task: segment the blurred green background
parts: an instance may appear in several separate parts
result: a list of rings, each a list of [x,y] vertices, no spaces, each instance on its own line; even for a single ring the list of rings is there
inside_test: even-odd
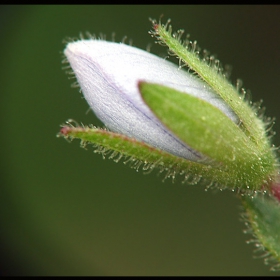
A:
[[[89,147],[87,151],[79,147],[79,142],[67,143],[64,139],[55,137],[60,125],[69,118],[88,124],[101,125],[92,112],[87,113],[88,105],[78,90],[70,87],[72,82],[62,69],[63,38],[78,37],[80,32],[103,33],[110,39],[112,32],[116,32],[116,41],[121,41],[125,35],[132,39],[135,46],[143,49],[154,41],[147,32],[151,29],[150,17],[158,19],[162,13],[164,22],[171,17],[174,30],[184,28],[201,46],[218,55],[223,64],[233,65],[232,81],[242,77],[245,88],[251,90],[254,102],[263,99],[269,115],[279,118],[280,36],[280,6],[174,6],[0,6],[1,36],[0,54],[1,58],[1,104],[1,193],[1,275],[259,275],[280,275],[269,271],[269,267],[263,264],[263,259],[253,259],[253,246],[245,243],[252,237],[243,233],[244,225],[240,220],[240,201],[229,191],[220,192],[204,191],[203,187],[182,185],[178,179],[174,184],[169,180],[162,182],[162,177],[155,174],[144,175],[120,163],[104,160]],[[152,44],[151,52],[164,56],[167,49]],[[280,145],[279,135],[274,138],[274,144]],[[280,132],[280,121],[273,128]]]

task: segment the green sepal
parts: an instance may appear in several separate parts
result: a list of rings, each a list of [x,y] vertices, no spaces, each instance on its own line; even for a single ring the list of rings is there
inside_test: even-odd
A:
[[[248,196],[241,197],[242,202],[246,212],[242,215],[246,225],[247,225],[247,229],[244,231],[247,233],[253,234],[253,239],[249,240],[248,243],[254,243],[256,247],[256,251],[260,253],[257,255],[264,256],[265,263],[271,266],[271,270],[280,270],[280,205],[279,201],[274,197],[270,195],[265,195],[259,194],[252,198]]]
[[[216,187],[220,189],[227,187],[229,187],[235,190],[235,186],[228,172],[224,170],[215,168],[211,165],[194,162],[178,157],[139,141],[121,134],[115,133],[107,130],[94,127],[77,126],[68,121],[63,125],[57,136],[69,139],[81,139],[81,146],[84,147],[88,144],[93,144],[96,148],[95,152],[100,153],[104,156],[108,156],[109,159],[113,159],[117,162],[122,159],[124,163],[130,163],[131,167],[138,169],[141,167],[145,170],[150,171],[156,169],[165,173],[165,178],[171,178],[173,179],[177,176],[183,176],[183,182],[187,181],[190,184],[194,184],[201,183],[206,189]]]
[[[142,166],[143,170],[152,170],[155,168],[163,172],[166,171],[166,177],[174,177],[178,174],[186,176],[185,171],[193,175],[192,178],[200,175],[200,173],[207,173],[208,169],[207,166],[202,166],[199,164],[188,161],[158,149],[136,139],[104,129],[93,127],[72,125],[72,121],[67,121],[62,127],[57,136],[72,140],[73,139],[80,139],[82,148],[92,143],[97,148],[94,152],[101,153],[103,157],[107,156],[111,159],[113,159],[117,162],[122,159],[126,163],[130,163],[132,167],[137,169]]]
[[[230,185],[248,190],[249,191],[262,189],[269,184],[274,177],[275,173],[274,158],[270,150],[268,152],[259,149],[258,145],[248,137],[244,131],[221,111],[217,108],[203,100],[188,94],[160,85],[141,82],[139,86],[143,99],[162,123],[178,137],[190,147],[208,158],[211,165],[218,172],[222,171],[228,173],[232,181]]]
[[[171,26],[169,26],[169,30],[167,30],[167,25],[157,24],[154,20],[154,32],[152,32],[160,42],[168,46],[170,52],[174,54],[189,68],[198,74],[198,76],[220,96],[236,114],[239,117],[242,127],[246,133],[258,146],[260,150],[266,149],[271,145],[267,140],[264,122],[258,118],[256,113],[248,103],[243,100],[238,91],[225,77],[220,70],[220,66],[213,66],[205,60],[200,59],[198,53],[200,52],[196,50],[196,42],[192,42],[189,46],[184,46],[180,40],[183,33],[183,29],[178,33],[171,34]],[[218,59],[216,64],[219,64]]]

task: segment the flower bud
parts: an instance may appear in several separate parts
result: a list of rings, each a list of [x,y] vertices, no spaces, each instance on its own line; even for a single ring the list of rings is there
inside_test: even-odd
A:
[[[94,112],[101,121],[112,131],[117,132],[144,142],[159,149],[166,151],[174,155],[194,161],[206,160],[205,156],[198,151],[196,151],[183,142],[162,124],[142,99],[138,84],[141,81],[158,84],[172,88],[208,102],[217,108],[235,123],[237,123],[238,119],[231,109],[227,105],[210,87],[198,78],[170,62],[137,48],[123,44],[91,39],[74,42],[68,44],[64,52],[77,78],[78,82],[87,101]]]

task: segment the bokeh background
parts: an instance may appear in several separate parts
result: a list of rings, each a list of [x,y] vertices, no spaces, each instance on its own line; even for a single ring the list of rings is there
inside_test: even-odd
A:
[[[132,40],[135,46],[144,49],[151,43],[151,52],[162,56],[166,56],[166,49],[155,45],[148,32],[151,28],[149,17],[157,19],[163,14],[163,22],[171,17],[174,30],[184,28],[201,46],[218,55],[223,64],[233,65],[232,81],[241,78],[244,82],[244,87],[251,90],[253,102],[263,98],[267,114],[280,119],[279,105],[280,67],[280,35],[279,6],[121,6],[0,6],[1,37],[0,56],[1,162],[0,214],[1,220],[1,265],[0,270],[2,275],[258,275],[280,275],[269,271],[269,267],[263,264],[263,259],[253,259],[253,246],[245,243],[252,237],[243,233],[244,225],[240,220],[241,206],[239,200],[229,191],[205,192],[202,186],[183,185],[177,180],[174,184],[169,180],[162,182],[162,177],[155,173],[144,175],[120,163],[116,163],[92,152],[93,148],[81,149],[77,140],[70,144],[62,138],[56,138],[60,125],[69,118],[88,124],[102,125],[92,112],[88,112],[88,105],[78,90],[70,87],[72,82],[62,69],[63,38],[78,37],[80,32],[103,33],[110,39],[112,32],[116,32],[116,41],[121,41],[125,35]],[[273,142],[279,146],[280,138],[277,134]],[[273,128],[280,132],[280,121]]]

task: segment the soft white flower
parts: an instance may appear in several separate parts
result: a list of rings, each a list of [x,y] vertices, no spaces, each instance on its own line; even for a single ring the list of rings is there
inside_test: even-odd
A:
[[[180,140],[159,121],[142,99],[138,86],[139,81],[145,81],[164,85],[202,99],[210,103],[219,109],[233,121],[237,123],[237,117],[225,103],[211,88],[198,78],[187,72],[181,69],[176,65],[145,51],[120,43],[116,43],[99,40],[82,40],[68,44],[64,52],[75,74],[79,84],[86,99],[92,109],[97,116],[110,130],[132,137],[173,154],[194,161],[202,160],[206,158],[198,152],[193,150]]]

